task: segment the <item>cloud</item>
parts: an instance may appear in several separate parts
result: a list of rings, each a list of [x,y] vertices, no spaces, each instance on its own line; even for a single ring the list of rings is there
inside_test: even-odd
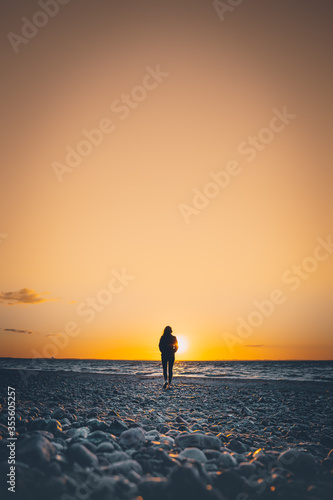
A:
[[[49,294],[46,292],[38,293],[32,289],[24,288],[14,292],[0,292],[0,303],[7,305],[28,304],[36,304],[53,301],[59,300],[59,298],[51,299],[41,296]]]
[[[265,347],[265,345],[246,345],[243,347],[254,348],[258,348]]]
[[[49,333],[45,335],[47,336],[45,337],[58,337],[62,335],[59,333]]]
[[[3,330],[7,332],[18,333],[23,333],[31,335],[38,334],[38,332],[34,332],[30,330],[26,330],[12,329],[5,329]]]

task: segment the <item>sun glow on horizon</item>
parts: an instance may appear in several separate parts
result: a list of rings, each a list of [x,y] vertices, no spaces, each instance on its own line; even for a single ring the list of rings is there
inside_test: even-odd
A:
[[[182,354],[186,352],[188,350],[189,346],[188,340],[182,335],[177,335],[178,345],[179,346],[178,349],[177,353]]]

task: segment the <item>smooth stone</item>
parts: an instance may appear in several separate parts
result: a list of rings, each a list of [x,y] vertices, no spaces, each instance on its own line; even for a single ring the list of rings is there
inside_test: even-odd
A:
[[[160,436],[160,434],[157,430],[153,429],[155,430],[148,431],[146,434],[146,439],[149,441],[154,441],[159,440]]]
[[[193,464],[187,463],[178,467],[174,468],[170,476],[169,482],[167,486],[167,493],[166,497],[175,500],[183,500],[187,499],[194,500],[221,500],[221,496],[211,488],[207,488],[207,477],[202,477],[197,467],[202,465],[194,461]]]
[[[221,474],[216,477],[215,481],[215,485],[221,492],[226,498],[235,499],[246,499],[250,497],[246,494],[246,482],[243,477],[232,470],[227,470]]]
[[[109,425],[105,422],[101,420],[94,418],[90,419],[85,423],[89,426],[94,430],[97,430],[104,431],[108,429],[109,429]]]
[[[126,477],[132,471],[136,472],[137,474],[142,475],[142,468],[140,464],[136,461],[132,459],[128,459],[130,460],[119,461],[121,462],[116,462],[107,467],[108,472],[112,473],[113,474],[124,474]]]
[[[196,423],[192,425],[191,428],[192,431],[199,430],[203,430],[203,428],[200,424]]]
[[[199,433],[194,433],[192,434],[188,433],[184,433],[177,436],[175,440],[176,445],[183,449],[190,447],[193,447],[201,449],[220,449],[221,445],[221,441],[216,436],[212,436]]]
[[[315,460],[314,456],[308,453],[303,450],[299,450],[292,448],[290,448],[280,454],[278,458],[278,462],[282,467],[292,471],[297,475],[305,477],[308,476],[312,476],[316,474],[316,467]]]
[[[256,472],[256,467],[253,463],[247,462],[241,462],[235,470],[239,472],[242,476],[248,478]]]
[[[64,418],[60,420],[60,422],[63,428],[65,426],[70,426],[71,424],[70,420],[68,418]]]
[[[144,477],[138,485],[139,492],[142,497],[146,500],[155,500],[159,498],[165,498],[165,494],[166,488],[168,483],[167,478],[161,477]]]
[[[110,442],[101,442],[97,447],[96,451],[99,452],[104,453],[102,452],[112,453],[114,450],[114,445]]]
[[[54,419],[59,420],[63,418],[65,413],[65,411],[61,408],[57,408],[53,413],[53,415],[52,413]]]
[[[247,445],[236,439],[232,439],[228,445],[228,448],[231,449],[231,450],[241,454],[242,453],[246,452],[248,449]]]
[[[108,431],[118,437],[120,436],[122,432],[126,431],[128,428],[128,426],[123,422],[119,420],[116,419],[112,421],[108,429]]]
[[[122,433],[119,438],[119,443],[122,447],[127,448],[137,448],[141,446],[141,445],[145,443],[146,439],[144,431],[139,427],[135,427],[127,430]]]
[[[68,431],[67,430],[66,437],[72,438],[72,440],[75,440],[79,438],[87,438],[90,432],[90,429],[87,427],[80,427],[78,428],[73,428]]]
[[[333,469],[333,459],[331,458],[327,458],[323,460],[322,465],[323,470],[328,471],[332,471]]]
[[[324,446],[328,448],[332,448],[333,444],[333,437],[325,435],[320,439],[320,443]]]
[[[88,440],[96,445],[99,445],[100,443],[113,441],[111,434],[105,432],[100,430],[97,430],[90,433],[87,438]]]
[[[98,465],[98,459],[94,453],[90,451],[87,447],[79,443],[71,445],[68,451],[69,457],[80,465],[85,467],[92,467]]]
[[[189,458],[201,463],[206,463],[207,459],[205,455],[200,449],[193,447],[188,447],[190,448],[186,448],[177,456],[180,458]]]
[[[126,461],[131,459],[129,455],[126,453],[122,451],[115,451],[111,453],[108,453],[107,456],[108,462],[112,464],[118,462]]]
[[[17,459],[32,466],[43,467],[49,463],[56,452],[56,449],[48,439],[41,435],[37,434],[28,437],[21,441],[17,442]]]
[[[62,425],[58,420],[54,419],[51,419],[47,421],[47,422],[45,430],[49,431],[50,432],[55,436],[63,435],[62,434]]]
[[[106,476],[101,476],[103,477],[98,476],[98,483],[93,485],[94,487],[93,489],[89,489],[89,499],[113,499],[113,498],[117,499],[119,498],[116,491],[117,483],[117,478]]]
[[[234,456],[233,456],[228,452],[223,452],[218,458],[217,460],[219,465],[220,465],[226,468],[236,467],[237,465],[237,461]]]
[[[43,418],[35,418],[34,420],[30,421],[29,426],[29,430],[33,431],[36,430],[45,430],[47,425],[46,420]]]

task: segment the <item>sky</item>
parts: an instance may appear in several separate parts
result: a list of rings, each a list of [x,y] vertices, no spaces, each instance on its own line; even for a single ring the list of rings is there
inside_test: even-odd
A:
[[[178,360],[257,359],[333,359],[333,250],[332,143],[333,87],[331,10],[330,0],[246,0],[238,2],[197,0],[142,1],[86,0],[32,1],[14,0],[1,6],[2,112],[2,156],[0,180],[0,320],[1,356],[124,359],[159,359],[158,340],[165,326],[170,324],[180,343]]]

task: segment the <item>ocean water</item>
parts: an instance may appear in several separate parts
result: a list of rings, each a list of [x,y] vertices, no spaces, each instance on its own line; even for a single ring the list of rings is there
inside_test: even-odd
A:
[[[320,381],[327,382],[333,382],[333,361],[176,361],[174,367],[174,376],[244,379],[287,380]],[[141,361],[69,359],[28,359],[0,358],[0,369],[28,370],[67,371],[71,372],[117,374],[122,375],[134,375],[146,377],[162,376],[161,361]]]

